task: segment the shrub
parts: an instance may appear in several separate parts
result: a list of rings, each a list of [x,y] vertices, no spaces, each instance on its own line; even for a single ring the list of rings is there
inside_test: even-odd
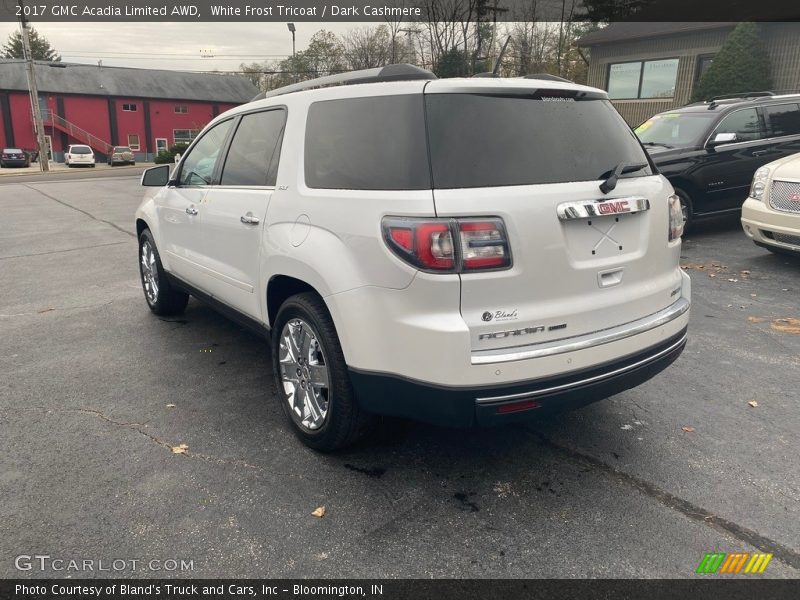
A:
[[[154,162],[157,164],[169,164],[174,163],[176,154],[183,154],[188,147],[188,144],[181,143],[172,146],[166,151],[162,151],[155,157]]]
[[[705,100],[715,96],[769,90],[772,86],[770,71],[770,61],[762,41],[759,36],[759,26],[752,22],[742,22],[731,32],[711,65],[695,87],[691,101]]]

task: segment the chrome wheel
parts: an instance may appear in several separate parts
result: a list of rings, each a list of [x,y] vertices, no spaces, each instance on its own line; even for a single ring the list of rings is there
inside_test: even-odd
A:
[[[329,376],[328,366],[319,338],[309,324],[298,318],[292,318],[284,325],[280,337],[279,357],[280,377],[292,417],[301,428],[310,431],[318,430],[325,422],[328,413],[330,397]]]
[[[141,244],[140,257],[140,265],[142,281],[146,297],[151,305],[157,303],[159,290],[158,272],[155,253],[150,241],[146,240]]]

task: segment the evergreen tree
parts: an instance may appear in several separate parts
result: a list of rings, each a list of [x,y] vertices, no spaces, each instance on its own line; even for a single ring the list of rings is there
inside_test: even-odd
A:
[[[772,84],[770,69],[770,61],[763,43],[759,36],[759,26],[752,22],[742,22],[731,32],[711,65],[695,87],[691,101],[698,101],[721,95],[770,90]]]
[[[48,40],[31,27],[29,30],[30,43],[33,60],[56,62],[60,62],[62,57],[52,48]],[[18,30],[11,34],[2,49],[4,58],[13,58],[20,59],[24,58],[22,36],[21,32]]]

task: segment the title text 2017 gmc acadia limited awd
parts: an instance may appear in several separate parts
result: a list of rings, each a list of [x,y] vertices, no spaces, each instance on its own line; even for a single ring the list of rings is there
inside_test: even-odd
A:
[[[273,368],[281,404],[296,433],[311,447],[329,451],[357,440],[376,415],[402,416],[453,426],[507,422],[604,398],[646,381],[676,359],[685,345],[691,283],[679,267],[682,218],[678,198],[601,90],[549,79],[437,79],[429,72],[406,65],[395,65],[287,86],[219,116],[202,131],[171,174],[167,165],[145,171],[142,184],[161,187],[139,207],[136,217],[141,278],[150,310],[160,315],[181,313],[190,294],[211,303],[232,317],[271,334]]]

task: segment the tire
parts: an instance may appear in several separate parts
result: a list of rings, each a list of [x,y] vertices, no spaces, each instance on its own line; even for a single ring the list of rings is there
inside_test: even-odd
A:
[[[334,324],[325,304],[317,294],[308,292],[296,295],[285,301],[278,312],[272,331],[272,361],[278,399],[294,433],[310,448],[323,452],[330,452],[351,445],[369,432],[375,420],[362,410],[356,400]],[[322,382],[328,385],[317,385]]]
[[[679,188],[675,188],[675,194],[679,197],[684,215],[684,234],[690,230],[694,222],[693,204],[691,198],[686,192]]]
[[[139,264],[140,278],[145,298],[150,309],[155,314],[161,316],[177,315],[183,313],[188,302],[189,294],[173,288],[165,273],[152,235],[149,229],[145,229],[139,237]]]

